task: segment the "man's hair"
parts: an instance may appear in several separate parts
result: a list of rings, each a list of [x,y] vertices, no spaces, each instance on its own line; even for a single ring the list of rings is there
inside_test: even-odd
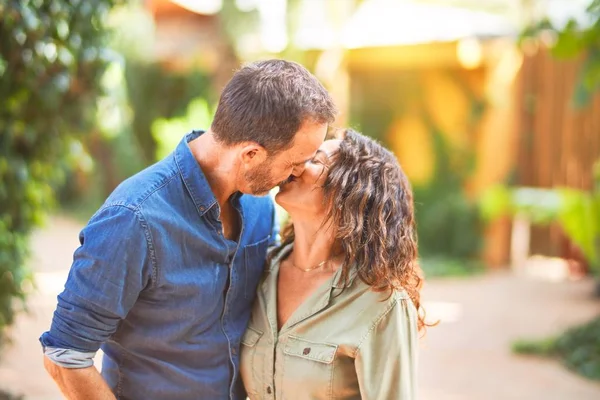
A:
[[[222,92],[211,129],[214,133],[216,140],[227,145],[232,145],[246,141],[252,141],[262,145],[271,155],[293,146],[295,134],[304,122],[333,123],[337,111],[331,96],[317,79],[304,67],[294,62],[276,59],[248,63],[235,73]]]

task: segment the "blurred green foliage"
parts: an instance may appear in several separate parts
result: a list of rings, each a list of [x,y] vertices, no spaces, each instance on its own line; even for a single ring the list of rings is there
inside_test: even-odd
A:
[[[167,70],[156,62],[142,62],[134,60],[126,60],[126,81],[129,103],[133,113],[132,128],[133,134],[142,151],[145,163],[148,165],[155,162],[159,144],[152,132],[152,125],[157,118],[172,118],[185,115],[189,102],[198,97],[202,97],[210,101],[215,97],[210,83],[211,77],[199,70],[192,70],[184,72],[176,72]],[[201,126],[195,125],[187,125],[179,134],[180,138],[191,129],[207,129],[208,125]]]
[[[125,178],[141,170],[146,166],[140,148],[131,132],[131,112],[127,96],[123,57],[111,62],[101,80],[102,95],[97,99],[97,105],[95,129],[82,140],[79,159],[76,166],[68,172],[68,178],[58,191],[59,201],[63,210],[85,223],[102,203],[108,194]]]
[[[457,277],[467,277],[483,273],[486,270],[483,262],[476,259],[465,259],[451,258],[447,256],[437,257],[427,256],[419,259],[419,265],[423,272],[426,279],[434,278]]]
[[[424,185],[413,186],[417,227],[419,242],[419,252],[425,261],[424,266],[431,265],[430,276],[451,275],[467,275],[478,268],[473,266],[478,257],[482,245],[483,227],[476,202],[468,198],[465,192],[465,187],[476,166],[476,152],[473,146],[459,147],[452,144],[448,139],[448,135],[437,126],[425,105],[426,103],[423,76],[417,71],[402,71],[393,73],[371,74],[355,74],[351,83],[352,100],[350,110],[351,125],[386,144],[388,130],[394,121],[406,115],[413,115],[417,111],[427,126],[433,147],[435,165],[432,179]],[[470,103],[470,116],[467,128],[469,135],[473,135],[485,109],[485,103],[481,97],[472,92],[460,77],[450,70],[446,72],[449,76],[464,92]],[[391,99],[390,93],[399,93]],[[474,137],[468,143],[475,143]]]
[[[154,46],[155,27],[153,18],[140,0],[132,0],[111,10],[108,21],[112,33],[108,45],[120,55],[112,62],[101,83],[104,94],[99,100],[99,106],[96,115],[97,129],[83,141],[83,147],[89,159],[89,163],[80,163],[82,167],[72,172],[70,178],[60,192],[60,203],[65,211],[83,222],[87,220],[119,183],[156,161],[162,143],[152,132],[152,126],[155,120],[161,118],[175,118],[184,114],[190,101],[199,96],[212,100],[214,96],[210,74],[193,67],[183,70],[173,70],[156,60]],[[201,129],[207,126],[186,126],[176,134],[179,138],[192,129]]]
[[[177,132],[170,130],[163,139],[163,131],[155,132],[154,125],[156,121],[184,119],[193,99],[198,96],[206,103],[213,97],[209,76],[198,70],[182,72],[174,72],[164,69],[158,62],[142,62],[128,59],[126,54],[122,63],[114,62],[108,71],[116,70],[113,82],[104,80],[103,88],[106,95],[100,99],[100,106],[96,116],[98,129],[83,142],[86,152],[91,155],[91,168],[81,169],[74,173],[83,175],[83,183],[70,178],[60,192],[60,201],[63,208],[71,215],[85,222],[96,210],[119,183],[167,155],[185,134],[193,129],[207,129],[212,119],[204,117],[208,111],[200,110],[200,114],[188,120],[189,124],[179,124]]]
[[[203,98],[196,98],[188,105],[186,114],[181,117],[171,119],[161,118],[154,121],[152,127],[152,134],[157,144],[156,159],[161,159],[165,157],[173,151],[182,138],[182,133],[188,132],[191,128],[198,129],[208,129],[212,121],[213,116],[216,109],[214,106],[210,107],[207,101]]]
[[[600,278],[600,160],[593,166],[594,186],[589,192],[565,188],[550,189],[494,187],[482,196],[480,203],[483,219],[490,220],[506,214],[511,215],[519,214],[527,217],[534,223],[539,224],[558,223],[566,235],[582,252],[596,276]],[[574,91],[573,104],[577,107],[583,107],[589,104],[594,94],[600,87],[600,0],[592,0],[587,9],[588,20],[583,23],[571,19],[564,27],[556,28],[547,20],[527,29],[521,37],[523,42],[539,36],[543,32],[551,32],[557,39],[552,48],[552,54],[558,58],[568,59],[583,56],[584,63],[580,72],[580,78]],[[600,380],[600,318],[596,318],[589,323],[569,329],[559,336],[538,340],[519,340],[513,343],[512,348],[514,352],[522,354],[532,354],[559,358],[568,368],[590,379]],[[600,295],[600,285],[597,280],[596,295]]]
[[[482,226],[476,203],[466,197],[464,190],[465,184],[475,166],[475,154],[474,150],[462,154],[463,163],[458,164],[453,162],[456,154],[450,146],[442,133],[432,126],[431,130],[434,144],[435,156],[435,168],[432,180],[425,186],[414,186],[415,210],[417,220],[419,243],[419,252],[425,257],[443,257],[453,260],[473,260],[477,258],[482,244]]]
[[[584,62],[580,74],[580,78],[574,92],[573,102],[576,107],[584,107],[589,103],[593,95],[600,87],[600,0],[592,0],[586,10],[587,21],[579,21],[571,18],[564,26],[556,27],[547,18],[527,28],[523,33],[521,39],[521,43],[549,32],[555,38],[555,42],[552,46],[552,54],[558,58],[567,59],[583,56]]]
[[[117,0],[82,1],[78,0],[4,0],[0,5],[0,96],[2,103],[0,111],[0,333],[13,322],[15,309],[22,305],[29,274],[25,267],[28,250],[28,236],[32,229],[42,221],[45,211],[53,204],[55,187],[63,180],[72,160],[70,153],[80,147],[80,139],[92,130],[95,122],[95,108],[101,78],[111,55],[105,48],[105,17]]]
[[[512,348],[515,353],[539,355],[543,356],[556,357],[564,363],[567,367],[580,374],[590,379],[600,380],[600,317],[593,320],[588,323],[568,330],[556,338],[549,338],[538,340],[518,340],[513,343]]]
[[[565,234],[583,253],[592,271],[600,276],[600,160],[594,166],[595,185],[590,192],[567,188],[548,189],[520,187],[512,188],[499,185],[491,188],[483,194],[480,200],[480,208],[483,218],[489,221],[505,215],[518,215],[528,218],[533,224],[546,225],[557,222]]]

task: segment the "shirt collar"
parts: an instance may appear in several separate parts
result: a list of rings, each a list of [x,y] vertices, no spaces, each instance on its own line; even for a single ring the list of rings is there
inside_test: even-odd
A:
[[[358,272],[356,266],[352,265],[348,274],[347,285],[342,279],[342,270],[343,269],[339,268],[334,275],[332,282],[332,288],[341,289],[348,287],[350,287],[357,276]]]
[[[212,207],[217,203],[216,199],[206,179],[205,175],[197,161],[193,155],[189,146],[189,142],[197,138],[202,135],[205,131],[193,131],[190,133],[186,134],[177,147],[174,154],[176,164],[187,190],[200,214],[203,215]]]
[[[320,286],[302,302],[286,322],[280,329],[279,333],[280,335],[291,330],[295,326],[326,308],[331,302],[333,297],[337,294],[341,293],[340,289],[345,287],[344,282],[340,282],[341,272],[339,268],[331,279],[331,284],[326,286]],[[281,260],[288,256],[294,245],[289,243],[272,262],[270,273],[266,276],[259,294],[259,299],[264,303],[263,307],[266,307],[267,317],[275,335],[277,334],[277,279],[279,272]],[[348,288],[350,285],[350,278],[349,283]]]

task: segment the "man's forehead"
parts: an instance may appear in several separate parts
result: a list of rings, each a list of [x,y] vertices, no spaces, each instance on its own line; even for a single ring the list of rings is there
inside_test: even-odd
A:
[[[293,164],[301,164],[309,160],[314,157],[319,147],[324,141],[327,131],[327,124],[307,124],[296,133],[292,147],[287,152],[287,160]]]
[[[299,146],[306,145],[311,146],[316,144],[318,146],[324,141],[327,135],[328,129],[328,124],[314,123],[307,123],[303,124],[300,130],[295,134],[294,141],[294,147]]]
[[[305,163],[314,157],[316,153],[316,149],[313,153],[304,153],[300,154],[296,152],[294,156],[292,156],[290,162],[295,165],[300,165]]]

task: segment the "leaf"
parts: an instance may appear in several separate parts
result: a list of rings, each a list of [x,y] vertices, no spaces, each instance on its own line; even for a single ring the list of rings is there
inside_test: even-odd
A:
[[[478,201],[479,210],[483,220],[488,222],[508,214],[511,209],[511,193],[509,189],[502,185],[494,185],[483,192]]]
[[[214,113],[206,100],[202,98],[198,98],[191,101],[188,106],[186,115],[180,118],[166,119],[158,119],[152,125],[152,134],[157,143],[157,159],[162,159],[174,150],[184,134],[189,131],[190,127],[198,129],[209,126]]]
[[[591,194],[581,191],[570,189],[561,189],[560,192],[562,204],[558,220],[562,229],[572,242],[578,246],[590,263],[595,265],[599,262],[595,242],[600,230],[598,218],[593,199]]]
[[[548,224],[556,220],[560,212],[561,202],[559,193],[550,189],[545,189],[523,187],[513,189],[511,201],[512,211],[513,215],[518,213],[525,216],[530,219],[532,223],[543,224]]]
[[[555,57],[562,58],[572,58],[578,55],[585,47],[586,41],[582,40],[583,34],[576,21],[572,19],[570,19],[563,30],[558,32],[557,40],[552,49],[552,53]]]

